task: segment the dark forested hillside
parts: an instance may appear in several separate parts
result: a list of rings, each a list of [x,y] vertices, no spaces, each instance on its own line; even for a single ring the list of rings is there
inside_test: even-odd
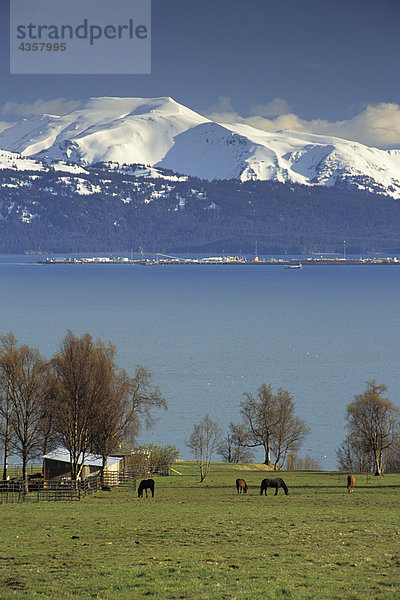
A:
[[[165,178],[139,177],[106,169],[104,165],[97,165],[85,174],[61,174],[51,169],[43,173],[9,170],[0,172],[0,252],[5,253],[40,250],[50,252],[95,252],[136,250],[140,247],[156,252],[225,252],[232,253],[253,251],[257,240],[259,254],[280,253],[341,252],[345,239],[348,252],[400,252],[400,202],[384,196],[332,187],[309,187],[258,181],[242,183],[235,180],[206,182],[193,178],[175,178],[164,172]]]

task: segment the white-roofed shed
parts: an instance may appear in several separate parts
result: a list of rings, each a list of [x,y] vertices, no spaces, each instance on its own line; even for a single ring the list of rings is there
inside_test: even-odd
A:
[[[65,448],[59,448],[43,456],[43,472],[45,481],[61,477],[71,477],[70,466],[70,454]],[[100,471],[102,464],[102,456],[88,454],[85,458],[81,474],[81,478]],[[124,470],[124,457],[108,457],[105,473],[116,473]]]

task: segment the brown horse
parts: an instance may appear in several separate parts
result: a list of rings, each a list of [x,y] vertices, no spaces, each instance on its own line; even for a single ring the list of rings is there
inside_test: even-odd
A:
[[[347,480],[347,487],[348,493],[354,492],[355,476],[353,475],[348,475]]]
[[[237,479],[236,482],[236,488],[238,493],[240,493],[241,492],[246,494],[248,489],[248,487],[246,481],[243,479]]]
[[[265,479],[261,482],[260,491],[260,495],[262,495],[264,491],[266,496],[267,494],[267,488],[270,487],[275,488],[275,495],[277,495],[279,488],[283,488],[285,495],[288,495],[289,493],[288,489],[284,481],[280,478],[275,478],[277,479]]]

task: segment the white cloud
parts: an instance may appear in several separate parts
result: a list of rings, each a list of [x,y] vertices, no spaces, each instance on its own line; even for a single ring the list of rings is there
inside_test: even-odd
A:
[[[272,101],[265,105],[251,105],[250,110],[250,114],[265,117],[270,117],[285,114],[291,113],[292,109],[287,101],[281,98],[276,97]]]
[[[233,106],[229,97],[223,96],[219,96],[218,101],[211,106],[208,110],[209,113],[233,113],[234,111]]]
[[[368,145],[373,146],[373,145],[388,148],[400,145],[400,105],[393,103],[381,103],[376,105],[370,105],[352,119],[341,123],[338,129],[346,139],[354,139]]]
[[[75,109],[81,102],[73,100],[68,100],[64,98],[56,98],[58,99],[48,100],[39,99],[32,103],[27,103],[7,102],[3,107],[1,112],[4,114],[9,114],[21,116],[42,115],[42,114],[63,115]]]
[[[254,105],[250,108],[251,116],[243,117],[235,111],[229,98],[223,97],[207,111],[206,117],[221,123],[244,123],[255,128],[272,133],[281,130],[289,130],[308,133],[333,136],[362,143],[369,146],[384,148],[400,147],[400,105],[395,103],[382,103],[367,106],[359,113],[350,119],[336,122],[320,119],[306,120],[291,112],[274,112],[289,106],[285,100],[277,98],[265,105]]]

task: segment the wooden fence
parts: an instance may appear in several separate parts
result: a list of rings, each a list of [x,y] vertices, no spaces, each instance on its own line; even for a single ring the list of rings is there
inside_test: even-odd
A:
[[[37,492],[33,491],[37,501],[68,501],[79,500],[101,489],[100,481],[98,477],[89,477],[84,480],[72,481],[73,480],[56,482],[43,482],[43,486],[38,486]]]
[[[22,502],[24,498],[24,488],[21,481],[0,481],[0,504]]]
[[[111,487],[128,484],[130,483],[134,483],[136,489],[136,472],[132,470],[125,470],[120,472],[106,472],[103,477],[103,486]]]
[[[136,490],[136,478],[145,478],[155,475],[169,475],[169,464],[162,464],[150,469],[148,465],[138,464],[130,464],[129,469],[121,472],[106,472],[102,480],[97,476],[89,476],[82,480],[74,481],[62,479],[57,481],[44,481],[39,472],[40,466],[32,466],[28,472],[28,495],[22,478],[22,467],[14,466],[10,471],[13,476],[9,481],[0,481],[0,504],[24,502],[25,500],[41,502],[46,501],[72,501],[79,500],[101,489],[110,489],[116,486],[130,485]]]
[[[136,477],[134,473],[125,471],[120,473],[107,473],[104,477],[102,482],[99,476],[89,476],[82,480],[74,481],[70,480],[50,481],[45,481],[41,479],[30,480],[28,484],[29,490],[28,495],[26,494],[24,482],[20,480],[0,481],[0,504],[8,503],[21,502],[25,500],[41,502],[42,501],[78,501],[90,494],[102,489],[126,484],[133,485],[136,490]]]

